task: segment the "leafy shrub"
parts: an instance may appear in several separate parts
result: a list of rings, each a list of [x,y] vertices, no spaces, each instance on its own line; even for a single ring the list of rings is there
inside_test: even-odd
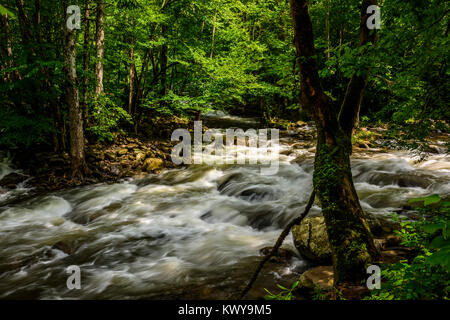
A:
[[[279,294],[272,293],[268,290],[266,289],[264,290],[268,293],[265,297],[266,300],[291,300],[293,297],[293,291],[298,288],[299,282],[300,281],[295,281],[291,287],[292,288],[287,288],[279,284],[276,285],[282,290]]]
[[[119,127],[121,120],[132,124],[132,119],[130,115],[112,99],[110,97],[103,95],[97,101],[93,101],[90,106],[91,112],[91,118],[93,125],[86,129],[86,130],[94,135],[100,142],[109,141],[109,142],[113,140],[113,131],[121,131],[120,126]]]
[[[381,290],[372,291],[372,295],[368,299],[374,300],[439,299],[450,299],[450,239],[448,230],[450,226],[450,202],[444,202],[437,194],[423,198],[412,199],[409,203],[423,202],[423,207],[419,208],[419,212],[425,216],[429,216],[429,219],[416,222],[406,221],[401,221],[401,229],[396,233],[403,238],[402,245],[416,248],[418,253],[411,261],[403,260],[397,263],[382,266],[382,277],[383,281]]]

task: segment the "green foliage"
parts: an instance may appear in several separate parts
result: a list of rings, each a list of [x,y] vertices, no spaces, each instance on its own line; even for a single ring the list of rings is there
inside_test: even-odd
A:
[[[141,124],[150,123],[160,115],[192,116],[214,109],[261,117],[269,124],[272,119],[291,120],[308,120],[308,116],[299,109],[300,80],[295,48],[292,43],[293,29],[288,1],[224,0],[106,0],[104,74],[104,88],[111,101],[96,106],[90,101],[88,132],[103,140],[111,140],[113,131],[138,130]],[[359,46],[360,1],[326,0],[309,2],[320,74],[324,89],[338,107],[345,93],[349,78],[354,74],[365,76],[366,70],[370,68],[369,81],[361,109],[361,120],[365,123],[389,122],[389,134],[408,148],[426,149],[426,145],[416,141],[424,140],[435,130],[449,132],[448,121],[450,114],[448,106],[449,72],[447,67],[449,2],[444,0],[412,1],[399,4],[398,0],[385,0],[382,5],[382,24],[377,45]],[[0,14],[8,13],[10,26],[9,37],[12,53],[2,54],[0,73],[0,109],[15,105],[15,111],[29,127],[29,121],[42,122],[35,125],[41,143],[51,144],[55,141],[51,135],[55,132],[60,136],[58,140],[66,140],[67,112],[65,104],[64,37],[61,26],[63,8],[60,1],[42,0],[40,26],[32,18],[24,25],[19,16],[16,1],[5,0],[0,7]],[[95,5],[91,4],[90,45],[84,46],[84,24],[76,36],[77,66],[80,95],[94,96],[95,80]],[[8,131],[1,144],[16,145],[23,129],[16,123],[4,129]],[[130,110],[128,105],[130,68],[135,68],[136,76],[132,94],[135,103]],[[23,8],[28,17],[36,16],[36,6],[29,0]],[[90,58],[88,69],[84,71],[85,48]],[[84,11],[84,1],[73,1]],[[7,39],[2,37],[2,46],[6,49]],[[82,83],[84,79],[90,80],[87,86]],[[134,126],[129,125],[132,118]]]
[[[281,290],[278,294],[272,293],[268,290],[266,289],[264,290],[268,293],[265,297],[266,300],[292,300],[293,298],[293,293],[297,288],[299,284],[299,281],[295,281],[290,288],[287,288],[278,284],[277,285]]]
[[[54,128],[50,120],[44,116],[38,115],[32,118],[28,115],[23,115],[11,110],[4,110],[0,109],[0,145],[10,148],[30,147],[38,143],[47,143],[48,135],[54,131]]]
[[[118,106],[116,102],[106,95],[102,95],[90,105],[91,113],[91,119],[94,124],[87,128],[87,132],[92,133],[96,139],[101,142],[109,142],[113,141],[113,132],[122,132],[120,125],[121,122],[132,123],[132,120],[129,114],[122,108]]]
[[[432,216],[428,219],[417,222],[407,221],[402,221],[398,235],[402,237],[402,245],[416,249],[416,255],[410,260],[404,260],[394,264],[382,266],[382,285],[381,290],[374,290],[368,299],[378,300],[429,299],[450,299],[450,240],[449,236],[450,216],[450,203],[442,201],[438,195],[433,195],[428,197],[413,199],[409,203],[424,202],[419,211],[425,216]]]

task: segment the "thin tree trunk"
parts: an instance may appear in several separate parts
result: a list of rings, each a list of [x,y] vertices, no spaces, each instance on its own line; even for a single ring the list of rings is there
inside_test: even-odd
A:
[[[329,60],[331,56],[331,49],[330,30],[330,0],[327,0],[326,3],[326,29],[327,47],[327,60]]]
[[[161,96],[165,96],[167,93],[167,74],[166,72],[168,60],[167,55],[168,51],[168,47],[166,43],[164,43],[161,48],[160,55],[160,75],[161,93],[160,91]],[[163,25],[161,29],[163,35],[165,35],[166,34],[168,29],[167,26]]]
[[[134,84],[136,80],[136,75],[135,70],[136,70],[135,66],[134,57],[134,38],[132,35],[131,39],[129,55],[130,64],[129,69],[129,87],[128,108],[128,112],[132,117],[133,113],[133,108],[134,88]]]
[[[83,61],[83,68],[84,72],[83,83],[83,117],[85,126],[87,126],[89,122],[88,105],[89,83],[89,78],[88,73],[89,75],[90,54],[89,50],[90,34],[90,0],[85,0],[85,23],[84,28]]]
[[[104,93],[103,78],[103,68],[104,48],[104,44],[105,36],[104,32],[105,10],[105,0],[97,0],[96,25],[96,52],[97,50],[96,59],[96,69],[95,67],[96,75],[96,87],[95,94],[96,98],[97,98]]]
[[[18,10],[18,14],[20,29],[22,37],[22,41],[25,46],[29,46],[31,42],[32,38],[32,32],[31,32],[29,20],[25,10],[24,0],[16,0],[16,5]],[[34,51],[33,47],[29,49],[33,51],[34,53]]]
[[[85,159],[85,147],[82,114],[79,103],[79,93],[77,85],[78,81],[76,67],[76,52],[74,31],[64,27],[65,33],[65,44],[64,53],[65,67],[67,76],[66,87],[66,97],[69,108],[69,120],[70,142],[71,168],[73,181],[83,181],[87,170]],[[64,3],[64,9],[67,9],[67,0]],[[67,14],[66,19],[70,16]]]
[[[211,45],[211,49],[210,56],[211,60],[213,58],[215,42],[216,25],[217,13],[217,9],[216,7],[213,21],[212,39]]]
[[[318,133],[317,149],[313,173],[314,189],[320,201],[332,250],[335,286],[343,282],[352,281],[359,281],[365,277],[367,266],[376,258],[378,254],[373,242],[373,238],[363,213],[353,182],[350,164],[351,144],[351,129],[349,136],[347,127],[340,122],[347,124],[351,122],[347,117],[353,119],[353,114],[345,110],[340,121],[330,98],[324,93],[319,77],[312,25],[306,0],[290,0],[291,12],[293,19],[296,47],[299,58],[302,91],[301,102],[315,120]],[[368,3],[377,4],[373,1],[363,1],[363,9],[367,8]],[[348,106],[350,100],[345,99],[343,105]],[[351,93],[356,95],[357,91],[355,86]],[[350,109],[356,111],[356,106]]]

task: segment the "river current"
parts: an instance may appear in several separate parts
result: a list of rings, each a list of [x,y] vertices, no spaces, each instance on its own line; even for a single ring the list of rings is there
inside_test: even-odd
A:
[[[272,245],[285,225],[303,210],[312,188],[313,153],[300,149],[284,152],[289,149],[289,141],[281,139],[280,169],[276,175],[262,176],[258,166],[242,165],[215,166],[195,165],[185,168],[167,170],[141,178],[124,180],[115,184],[100,184],[63,191],[3,205],[9,199],[26,195],[30,190],[22,186],[15,190],[0,195],[0,298],[67,299],[95,299],[224,298],[219,292],[228,289],[231,294],[246,278],[257,263],[260,249]],[[406,152],[394,151],[388,152],[356,153],[352,160],[352,172],[363,209],[373,215],[387,215],[405,206],[410,198],[432,194],[450,196],[450,157],[443,154],[430,156],[424,162],[415,163],[417,159]],[[298,274],[308,264],[298,255],[282,268],[265,276],[276,282],[281,276]],[[71,265],[79,266],[82,273],[81,290],[69,290],[66,285],[66,268]],[[0,166],[0,178],[13,170],[5,163]],[[283,246],[295,251],[290,236]],[[311,214],[320,214],[320,208],[314,205]],[[303,154],[303,161],[295,160]]]

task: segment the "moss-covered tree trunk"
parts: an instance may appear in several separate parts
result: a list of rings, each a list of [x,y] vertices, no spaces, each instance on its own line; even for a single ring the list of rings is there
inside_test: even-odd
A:
[[[319,78],[317,60],[314,44],[313,30],[306,0],[290,0],[295,34],[295,43],[298,55],[301,75],[301,104],[315,120],[318,136],[314,173],[314,188],[321,205],[331,245],[335,278],[335,285],[343,282],[360,280],[365,276],[367,266],[376,258],[377,253],[370,230],[363,216],[363,212],[353,183],[350,165],[351,145],[351,134],[366,85],[367,72],[358,72],[366,75],[352,77],[347,88],[347,92],[339,112],[336,111],[332,101],[324,92]],[[367,13],[367,5],[376,4],[376,0],[365,0],[362,5],[361,26],[361,45],[374,40],[373,35],[366,27]]]

